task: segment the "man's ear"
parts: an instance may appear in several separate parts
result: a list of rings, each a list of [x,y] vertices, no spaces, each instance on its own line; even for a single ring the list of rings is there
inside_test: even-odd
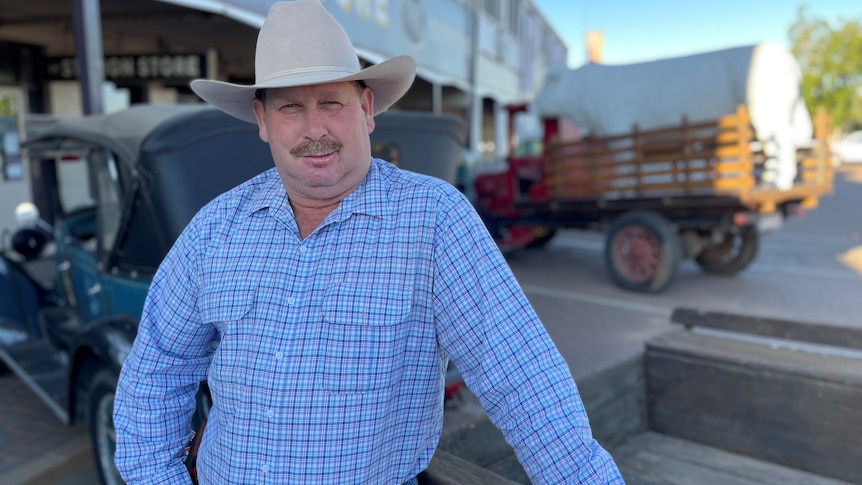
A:
[[[268,134],[266,128],[265,113],[265,109],[264,102],[258,98],[254,98],[252,102],[253,113],[254,113],[258,126],[259,132],[259,136],[261,140],[268,143]]]
[[[374,97],[373,92],[369,87],[364,87],[361,102],[367,126],[368,134],[372,133],[375,127],[374,114]]]

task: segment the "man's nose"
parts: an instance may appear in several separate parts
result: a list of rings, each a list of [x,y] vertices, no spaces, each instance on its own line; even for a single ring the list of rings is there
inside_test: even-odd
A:
[[[319,108],[314,107],[307,110],[306,123],[306,136],[314,140],[317,140],[328,133],[326,126],[323,112]]]

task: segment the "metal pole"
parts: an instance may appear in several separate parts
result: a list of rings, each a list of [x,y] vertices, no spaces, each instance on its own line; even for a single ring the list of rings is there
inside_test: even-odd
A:
[[[104,66],[100,17],[100,7],[99,0],[73,0],[73,14],[78,78],[81,86],[84,115],[102,114],[104,110],[103,92],[104,74]]]
[[[481,141],[482,121],[483,115],[482,106],[482,100],[478,93],[478,80],[480,45],[480,26],[481,4],[478,0],[469,4],[472,12],[470,68],[470,87],[468,112],[469,120],[469,148],[473,154],[479,155],[479,145]]]

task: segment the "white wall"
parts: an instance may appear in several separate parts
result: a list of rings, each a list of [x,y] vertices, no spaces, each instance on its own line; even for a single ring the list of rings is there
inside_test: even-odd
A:
[[[83,106],[81,90],[81,84],[77,81],[51,81],[48,85],[50,104],[50,113],[57,116],[81,116],[83,112]],[[121,110],[130,106],[130,94],[127,89],[118,89],[113,82],[105,82],[103,86],[103,99],[105,112],[109,113]]]

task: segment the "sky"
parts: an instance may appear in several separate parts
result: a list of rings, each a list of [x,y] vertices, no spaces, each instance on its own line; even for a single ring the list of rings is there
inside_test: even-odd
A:
[[[840,19],[862,21],[862,0],[810,0],[806,2],[787,0],[725,0],[719,1],[675,0],[532,0],[535,5],[568,47],[568,65],[574,69],[586,63],[584,36],[587,30],[599,30],[603,32],[603,64],[626,64],[711,51],[768,41],[774,41],[790,49],[788,30],[796,20],[798,7],[805,4],[808,18],[820,18],[835,27]]]

